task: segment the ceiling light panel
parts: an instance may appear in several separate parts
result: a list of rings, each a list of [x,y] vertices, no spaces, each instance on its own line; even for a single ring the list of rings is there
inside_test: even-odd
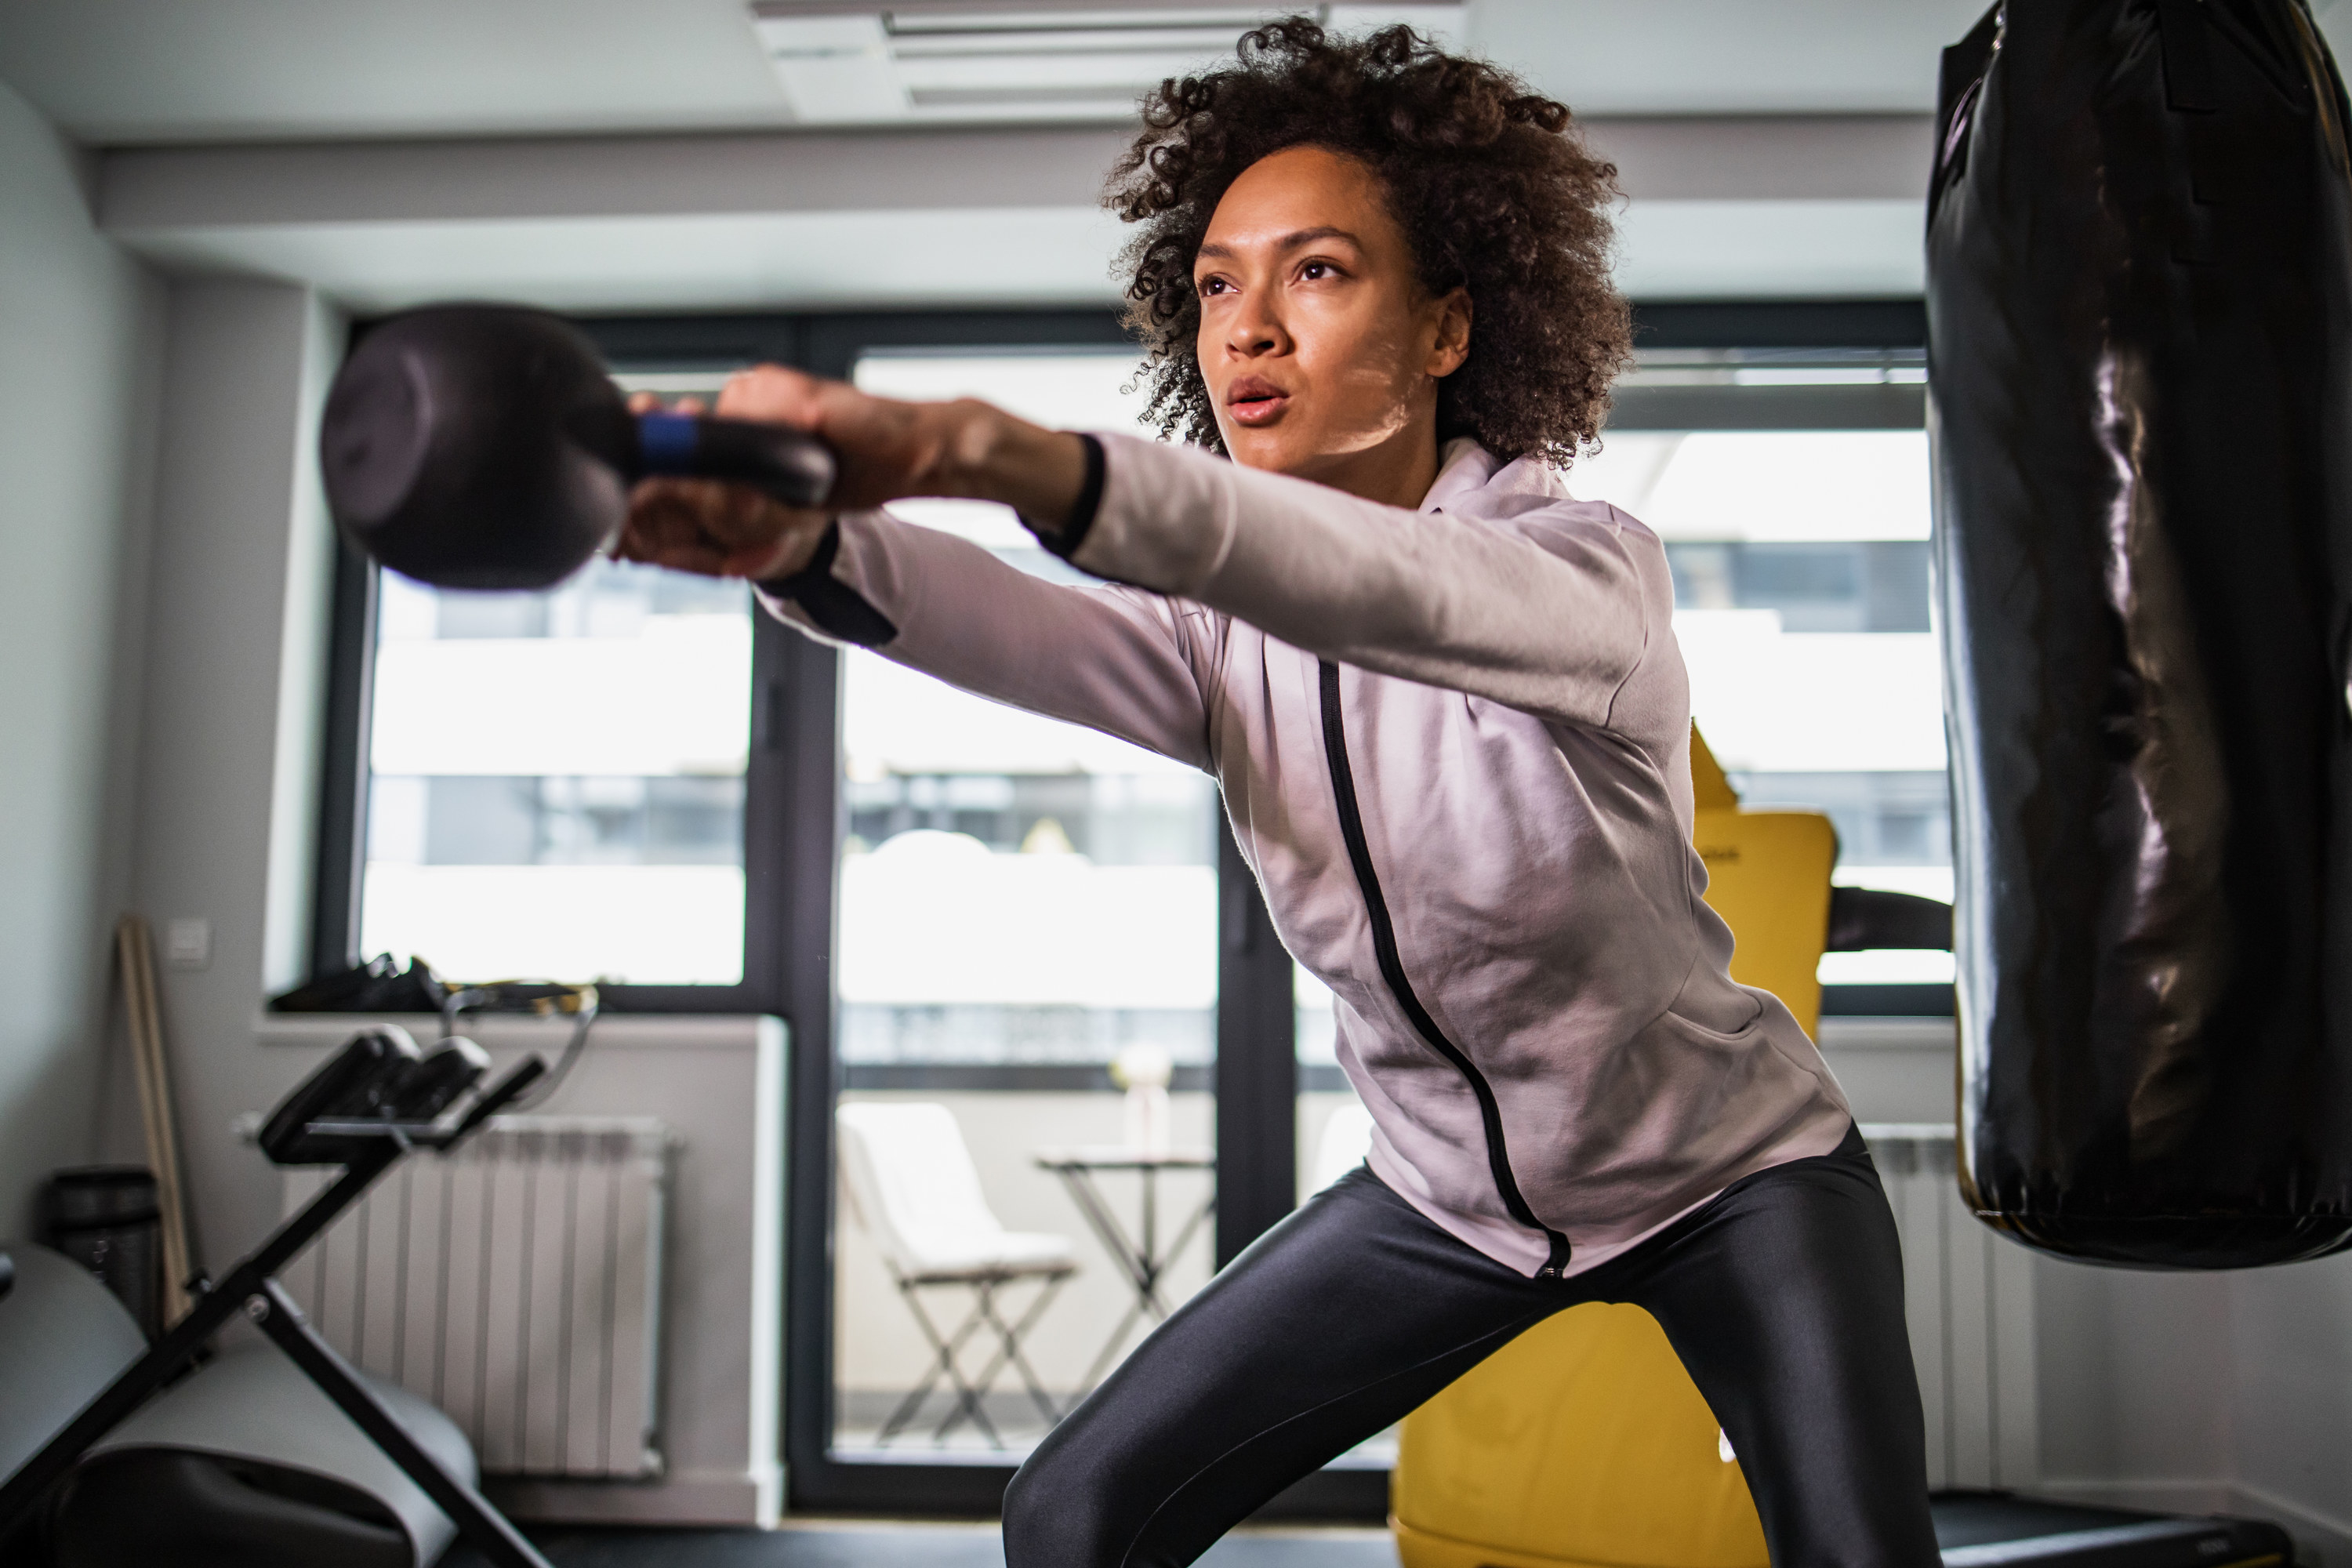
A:
[[[1231,36],[1254,26],[1273,14],[1256,7],[1146,7],[1092,9],[1003,10],[972,7],[911,9],[901,7],[881,11],[889,30],[898,36],[1046,33],[1092,30],[1133,32],[1171,28],[1216,30]]]
[[[800,122],[824,125],[936,123],[1016,121],[1120,121],[1133,118],[1138,98],[1167,78],[1196,72],[1229,58],[1236,37],[1251,26],[1298,12],[1297,8],[1208,6],[994,5],[968,0],[918,0],[892,6],[820,0],[761,0],[751,10],[757,35]],[[1402,21],[1444,45],[1459,34],[1461,0],[1419,0],[1400,5],[1323,5],[1309,12],[1335,30],[1351,33]]]

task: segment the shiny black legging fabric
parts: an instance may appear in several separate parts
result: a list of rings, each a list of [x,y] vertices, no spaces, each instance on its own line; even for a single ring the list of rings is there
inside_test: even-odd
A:
[[[1011,1483],[1003,1503],[1007,1568],[1178,1568],[1285,1488],[1404,1415],[1518,1334],[1556,1311],[1591,1300],[1637,1303],[1654,1315],[1733,1445],[1758,1506],[1775,1568],[1926,1568],[1939,1563],[1927,1502],[1922,1411],[1906,1332],[1898,1238],[1874,1165],[1856,1132],[1835,1153],[1783,1163],[1745,1179],[1634,1250],[1564,1281],[1535,1281],[1476,1252],[1425,1218],[1361,1167],[1276,1226],[1187,1302],[1049,1436]]]

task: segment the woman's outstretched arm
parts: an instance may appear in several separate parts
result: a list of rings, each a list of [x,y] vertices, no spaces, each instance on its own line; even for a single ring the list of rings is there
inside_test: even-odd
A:
[[[914,404],[871,397],[850,386],[766,365],[731,379],[715,411],[724,416],[770,419],[821,433],[835,453],[839,472],[828,511],[793,511],[748,489],[699,480],[654,479],[638,485],[616,553],[623,558],[708,575],[750,579],[780,616],[824,640],[864,647],[984,697],[1108,732],[1193,766],[1211,767],[1206,698],[1215,628],[1154,593],[1050,584],[1018,571],[967,541],[905,522],[878,510],[882,501],[918,495],[986,499],[1065,520],[1100,474],[1082,438],[1034,427],[980,403]]]
[[[1378,504],[1317,483],[1242,467],[1200,451],[1108,436],[1099,505],[1042,539],[1085,571],[1201,601],[1292,645],[1339,662],[1465,692],[1587,727],[1612,727],[1618,694],[1655,639],[1666,639],[1672,610],[1671,577],[1657,541],[1609,509],[1529,494],[1515,516],[1469,517]]]
[[[1197,768],[1212,768],[1205,693],[1213,675],[1218,629],[1204,612],[1157,595],[1118,586],[1081,587],[1046,582],[1018,570],[970,542],[875,511],[845,514],[822,535],[808,562],[798,572],[756,584],[765,603],[786,620],[827,640],[864,647],[983,697],[1107,732]]]
[[[1040,429],[978,402],[906,405],[771,365],[737,376],[719,406],[722,414],[774,419],[823,436],[842,462],[836,499],[855,508],[912,496],[971,497],[1014,505],[1045,544],[1085,570],[1144,590],[1192,599],[1317,655],[1480,696],[1579,725],[1611,728],[1626,679],[1666,633],[1673,598],[1663,550],[1608,510],[1532,495],[1516,518],[1454,517],[1369,501],[1320,484],[1247,468],[1199,452],[1123,437],[1084,437]],[[929,571],[897,582],[887,549],[870,560],[856,523],[826,534],[826,521],[691,482],[667,480],[641,490],[624,552],[640,559],[767,580],[798,577],[797,602],[844,593],[871,603],[903,633],[908,621],[879,601],[901,593],[924,614],[944,617],[942,643],[960,660],[999,635],[1015,638],[1013,664],[1047,656],[1013,621],[1022,613],[973,591],[950,608]],[[1082,646],[1062,644],[1060,658],[1084,659]],[[820,541],[842,543],[819,565]],[[962,671],[936,668],[959,684],[972,684]]]

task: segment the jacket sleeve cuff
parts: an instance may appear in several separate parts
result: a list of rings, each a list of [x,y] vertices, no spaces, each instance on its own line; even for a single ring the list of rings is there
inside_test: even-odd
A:
[[[1112,434],[1097,440],[1105,460],[1099,492],[1086,529],[1069,532],[1058,552],[1089,574],[1160,593],[1197,596],[1230,552],[1237,523],[1236,487],[1244,480],[1272,481],[1277,488],[1304,484],[1272,475],[1255,475],[1205,452],[1137,437]]]
[[[1067,562],[1084,543],[1099,510],[1105,487],[1106,461],[1103,443],[1094,435],[1078,433],[1084,448],[1085,470],[1081,490],[1067,520],[1059,529],[1047,528],[1023,515],[1020,520],[1045,550]]]
[[[759,590],[796,605],[820,633],[843,642],[866,647],[880,647],[898,636],[898,626],[848,584],[837,580],[831,572],[841,548],[841,524],[837,518],[828,525],[809,562],[799,572],[757,584]]]

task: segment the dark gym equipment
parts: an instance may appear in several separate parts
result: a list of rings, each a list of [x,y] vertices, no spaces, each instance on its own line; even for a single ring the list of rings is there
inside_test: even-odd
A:
[[[145,1405],[84,1455],[61,1489],[49,1526],[56,1568],[127,1568],[131,1564],[168,1563],[176,1568],[419,1568],[442,1557],[455,1529],[427,1494],[341,1413],[322,1389],[271,1345],[247,1345],[224,1352]],[[455,1422],[418,1396],[361,1373],[360,1381],[452,1478],[469,1486],[477,1479],[475,1455]]]
[[[270,1011],[298,1013],[377,1013],[413,1014],[439,1012],[447,995],[447,987],[423,960],[413,957],[404,971],[387,952],[347,970],[317,976],[269,999]]]
[[[323,416],[319,449],[330,510],[351,543],[392,569],[441,587],[502,590],[545,589],[570,574],[614,538],[625,518],[628,485],[651,475],[695,476],[746,484],[793,507],[820,506],[833,485],[834,458],[815,437],[771,425],[667,414],[631,415],[587,338],[561,318],[540,310],[486,305],[446,305],[416,310],[383,320],[362,338],[334,380]]]
[[[144,1166],[98,1166],[60,1171],[51,1177],[45,1191],[45,1242],[90,1270],[130,1310],[151,1342],[160,1333],[163,1306],[160,1213],[155,1178]]]
[[[135,1319],[99,1279],[79,1263],[45,1247],[12,1243],[8,1252],[12,1287],[0,1301],[0,1475],[13,1470],[125,1368],[136,1362],[148,1348]],[[0,1518],[0,1540],[7,1540],[5,1518]]]
[[[215,1285],[201,1281],[191,1310],[0,1484],[0,1536],[48,1495],[77,1462],[182,1371],[230,1318],[241,1311],[388,1457],[496,1568],[548,1568],[544,1559],[404,1420],[395,1399],[372,1386],[312,1329],[273,1277],[397,1162],[414,1149],[448,1150],[513,1102],[547,1071],[542,1059],[531,1055],[487,1089],[476,1091],[488,1063],[473,1042],[452,1037],[422,1052],[395,1026],[379,1026],[362,1031],[283,1100],[259,1134],[264,1153],[279,1164],[342,1163],[343,1173]],[[105,1467],[92,1460],[92,1483],[105,1489]],[[210,1483],[184,1477],[192,1496]]]
[[[1951,950],[1953,941],[1953,907],[1936,900],[1882,889],[1840,885],[1832,888],[1824,952],[1849,952],[1880,949]]]
[[[2344,87],[2305,10],[2293,0],[2007,0],[1945,58],[1929,220],[1927,298],[1938,592],[1955,801],[1963,1188],[1982,1217],[2036,1247],[2084,1258],[2149,1267],[2234,1268],[2316,1257],[2352,1245],[2352,190]]]
[[[1950,1490],[1932,1498],[1936,1533],[1946,1568],[2274,1568],[2293,1561],[2293,1543],[2283,1531],[2268,1522],[2220,1517],[2192,1518],[2050,1501],[2000,1492]]]
[[[44,1246],[12,1241],[8,1247],[10,1288],[0,1295],[0,1477],[13,1470],[148,1347],[137,1322],[102,1282],[79,1263]],[[26,1519],[14,1528],[0,1522],[0,1563],[31,1565],[49,1562],[39,1519]]]

